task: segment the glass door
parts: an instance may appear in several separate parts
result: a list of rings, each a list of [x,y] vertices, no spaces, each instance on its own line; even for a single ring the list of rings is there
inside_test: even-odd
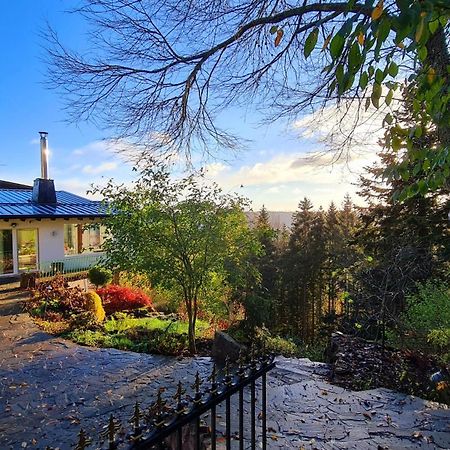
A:
[[[13,253],[12,234],[12,230],[0,230],[0,275],[6,274],[10,274],[14,272]]]
[[[18,263],[18,267],[19,271],[25,271],[37,269],[38,244],[38,238],[37,229],[17,229],[17,241]]]

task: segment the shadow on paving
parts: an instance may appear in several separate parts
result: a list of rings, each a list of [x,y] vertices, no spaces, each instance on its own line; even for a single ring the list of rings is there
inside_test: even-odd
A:
[[[0,316],[9,316],[22,313],[22,302],[28,297],[28,293],[15,290],[12,292],[7,292],[0,290]]]
[[[127,352],[111,349],[98,349],[82,347],[39,331],[27,315],[0,315],[1,350],[0,381],[0,449],[44,448],[48,445],[62,449],[73,448],[81,424],[91,436],[96,436],[111,412],[124,423],[130,418],[134,402],[139,401],[145,409],[152,402],[158,387],[167,387],[167,398],[173,394],[176,382],[181,379],[185,385],[190,385],[197,370],[204,376],[208,375],[212,364],[209,358],[176,358]],[[276,368],[268,375],[268,448],[343,449],[425,449],[450,448],[450,411],[441,405],[382,389],[354,393],[326,382],[327,366],[307,360],[278,358]],[[219,410],[218,425],[223,428],[223,411]],[[237,405],[233,404],[232,411],[237,410]],[[237,414],[232,414],[233,420],[237,420]],[[15,311],[13,305],[5,306]],[[247,402],[243,409],[250,409]],[[233,448],[238,448],[235,440]]]

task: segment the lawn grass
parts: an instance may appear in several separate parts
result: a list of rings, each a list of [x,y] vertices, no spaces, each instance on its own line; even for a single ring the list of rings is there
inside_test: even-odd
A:
[[[112,317],[103,323],[106,333],[122,332],[134,328],[141,328],[150,331],[157,330],[166,331],[171,333],[180,334],[188,332],[188,323],[186,322],[155,318],[142,318],[126,317],[118,319]],[[207,322],[200,320],[196,320],[196,333],[200,336],[208,329],[209,325]]]
[[[65,337],[81,345],[127,350],[139,352],[175,355],[186,354],[188,347],[188,324],[184,322],[157,318],[138,318],[126,316],[118,318],[110,318],[104,322],[102,327],[98,329],[76,329],[65,333]],[[196,326],[196,336],[201,339],[210,339],[208,332],[210,328],[208,322],[198,320]]]

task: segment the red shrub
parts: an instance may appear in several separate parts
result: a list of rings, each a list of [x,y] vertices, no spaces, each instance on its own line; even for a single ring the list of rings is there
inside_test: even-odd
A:
[[[148,307],[152,308],[152,299],[141,290],[123,286],[113,285],[109,285],[96,291],[101,298],[106,314],[112,314],[116,312],[135,309],[144,307]]]
[[[228,320],[222,319],[218,319],[217,322],[217,326],[220,330],[224,331],[228,329],[230,326],[230,324]]]

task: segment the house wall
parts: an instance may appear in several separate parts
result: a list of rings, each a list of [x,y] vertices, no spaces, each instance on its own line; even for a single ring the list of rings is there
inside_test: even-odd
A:
[[[38,229],[38,261],[49,261],[64,258],[64,235],[63,231],[64,227],[64,220],[60,219],[52,220],[48,219],[44,219],[40,221],[31,219],[27,220],[18,220],[12,219],[8,221],[2,221],[0,224],[0,229],[9,229],[13,230],[13,249],[15,253],[17,252],[16,233],[19,229]]]
[[[64,220],[59,219],[54,221],[47,221],[35,222],[38,224],[39,246],[39,261],[50,261],[64,258]]]
[[[56,260],[60,260],[65,258],[64,245],[64,224],[71,223],[80,223],[80,224],[96,222],[96,220],[72,220],[68,221],[63,219],[54,219],[56,220],[46,219],[39,220],[31,219],[24,220],[16,219],[11,219],[8,221],[0,221],[0,229],[8,229],[13,230],[13,253],[17,254],[17,242],[16,231],[19,229],[38,229],[38,262],[48,262]]]

